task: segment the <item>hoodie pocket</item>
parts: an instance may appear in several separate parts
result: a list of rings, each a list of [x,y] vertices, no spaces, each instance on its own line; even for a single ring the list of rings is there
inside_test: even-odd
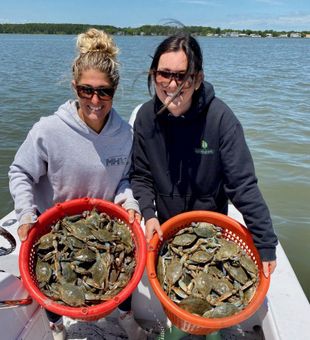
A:
[[[197,197],[191,196],[181,196],[177,195],[171,196],[162,194],[158,194],[156,201],[156,205],[159,219],[160,219],[161,223],[174,216],[181,213],[189,211],[198,210],[206,210],[217,211],[218,208],[214,199],[212,196],[206,195]]]
[[[206,210],[217,211],[218,209],[217,205],[213,196],[208,195],[205,195],[201,196],[193,198],[193,196],[188,197],[187,208],[188,211],[193,210]]]

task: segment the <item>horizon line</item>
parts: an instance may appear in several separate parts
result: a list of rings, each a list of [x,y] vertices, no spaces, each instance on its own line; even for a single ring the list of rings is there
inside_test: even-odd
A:
[[[182,28],[183,27],[178,27],[177,25],[161,24],[145,24],[138,26],[123,26],[123,27],[110,24],[99,24],[77,23],[70,23],[62,22],[64,23],[44,22],[28,22],[20,23],[4,22],[0,22],[0,25],[26,25],[30,24],[51,25],[74,25],[97,26],[109,26],[118,29],[139,29],[144,26],[155,26],[171,28],[170,27]],[[259,31],[263,32],[268,31],[273,31],[278,33],[283,32],[289,32],[310,33],[310,30],[286,30],[266,29],[262,29],[238,28],[225,28],[208,26],[200,25],[189,25],[185,26],[184,24],[183,28],[186,28],[195,27],[210,28],[214,30],[217,29],[223,30],[240,31],[246,31],[244,30],[253,31]]]

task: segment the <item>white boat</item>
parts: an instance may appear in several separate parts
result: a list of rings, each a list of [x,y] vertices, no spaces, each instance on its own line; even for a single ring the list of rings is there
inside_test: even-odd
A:
[[[306,340],[310,338],[310,308],[309,303],[285,254],[280,243],[277,248],[277,259],[278,265],[271,279],[271,284],[263,304],[252,317],[240,324],[220,331],[222,339],[281,340]],[[16,306],[3,303],[4,300],[19,300],[27,298],[28,294],[19,279],[18,257],[20,244],[17,234],[17,224],[14,211],[0,220],[0,226],[11,233],[16,241],[16,248],[10,254],[0,257],[0,318],[1,340],[21,339],[26,340],[50,340],[52,336],[44,310],[33,300],[31,304]],[[143,327],[149,331],[149,339],[154,339],[163,334],[163,330],[171,325],[165,314],[160,303],[152,290],[145,272],[136,290],[133,294],[133,309],[136,317]],[[65,317],[65,324],[69,339],[105,339],[109,340],[126,339],[125,333],[119,328],[116,321],[118,311],[114,311],[111,315],[103,319],[93,322],[78,321]],[[243,223],[242,216],[234,207],[229,206],[229,215]],[[9,243],[0,235],[0,248],[9,248]],[[202,336],[190,335],[183,339],[204,339]]]

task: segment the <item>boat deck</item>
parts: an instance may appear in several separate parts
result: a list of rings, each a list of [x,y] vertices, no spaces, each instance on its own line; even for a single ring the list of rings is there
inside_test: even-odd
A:
[[[116,318],[108,317],[95,322],[80,322],[67,318],[64,321],[69,339],[74,340],[88,339],[86,340],[95,340],[99,339],[114,340],[127,339],[127,338],[123,330],[118,326]],[[251,330],[245,330],[242,326],[238,325],[233,327],[226,329],[220,331],[221,339],[224,340],[261,340],[265,339],[263,332],[260,326],[258,326]],[[139,320],[145,329],[149,332],[148,336],[148,340],[162,339],[164,340],[163,332],[159,325],[154,327],[154,324]],[[204,340],[206,336],[190,335],[182,337],[182,340]]]
[[[264,340],[308,340],[310,335],[310,305],[280,244],[277,248],[277,261],[278,265],[275,272],[272,276],[270,287],[263,305],[253,316],[241,324],[220,331],[223,340]],[[52,337],[44,310],[34,301],[31,305],[17,308],[0,309],[0,327],[6,330],[1,336],[1,340],[21,339],[26,340],[51,340]],[[133,295],[132,307],[136,317],[143,327],[149,331],[149,340],[159,337],[167,327],[169,323],[160,303],[149,285],[146,271]],[[10,254],[1,257],[0,266],[0,300],[24,298],[28,295],[21,282],[15,276],[19,276],[18,257],[20,245],[17,235],[17,225],[14,212],[12,212],[0,220],[0,225],[11,233],[17,241],[16,249]],[[68,339],[98,339],[115,340],[126,339],[125,333],[117,324],[117,310],[107,317],[96,322],[82,322],[65,317],[64,321],[68,335]],[[232,210],[229,215],[240,221],[241,216],[236,210]],[[193,339],[205,339],[205,337],[191,335],[183,338],[188,340]],[[8,247],[8,243],[0,236],[0,247]]]

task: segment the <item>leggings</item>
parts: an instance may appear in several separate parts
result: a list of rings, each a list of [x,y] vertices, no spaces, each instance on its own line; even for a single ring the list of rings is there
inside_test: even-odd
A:
[[[57,323],[57,321],[59,321],[62,317],[62,316],[57,314],[45,309],[46,314],[49,321],[49,322],[53,323]]]
[[[131,294],[127,299],[118,306],[119,309],[124,312],[127,312],[131,310],[131,306],[132,296]],[[47,310],[45,310],[47,317],[50,322],[55,323],[60,320],[62,316]]]
[[[130,295],[127,299],[120,304],[119,305],[118,307],[121,311],[126,312],[130,311],[131,309],[132,295]]]

